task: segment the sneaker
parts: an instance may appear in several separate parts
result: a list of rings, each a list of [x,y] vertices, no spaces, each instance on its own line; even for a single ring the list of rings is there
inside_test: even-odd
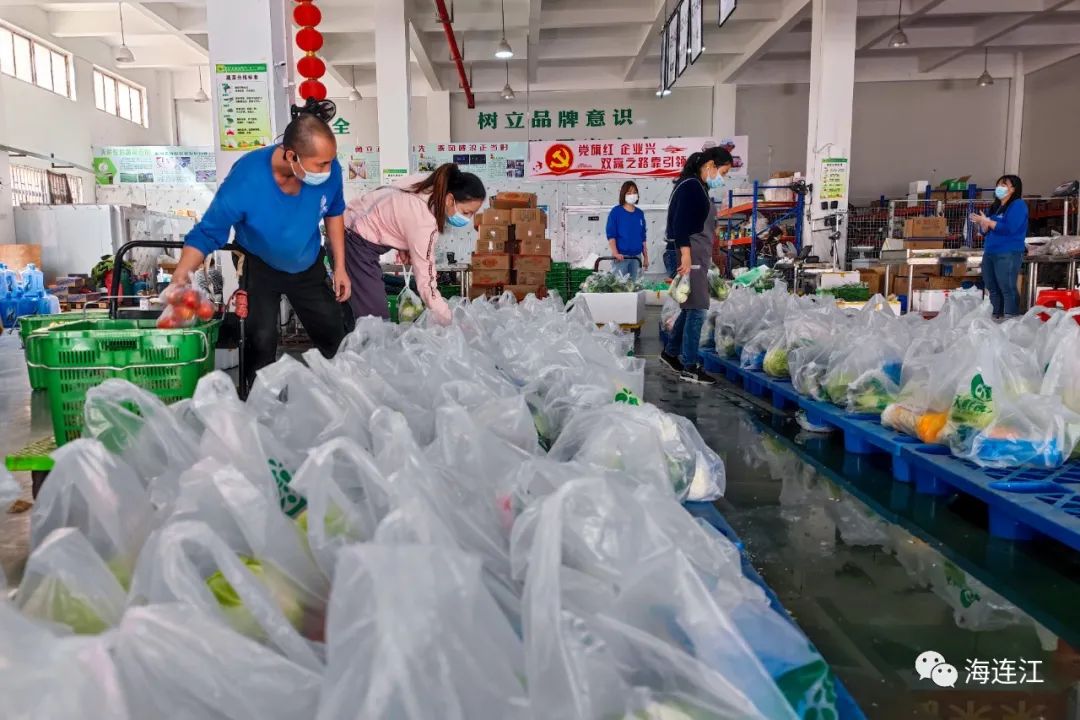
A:
[[[716,385],[716,380],[704,372],[702,368],[700,366],[684,369],[680,374],[680,379],[687,382],[705,385]]]
[[[682,364],[678,357],[667,353],[665,350],[660,355],[660,361],[670,369],[677,373],[682,373],[684,369]]]

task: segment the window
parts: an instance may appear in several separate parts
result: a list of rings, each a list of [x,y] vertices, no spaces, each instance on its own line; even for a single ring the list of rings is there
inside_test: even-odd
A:
[[[81,203],[83,199],[82,177],[55,172],[35,167],[12,164],[11,169],[11,181],[13,205],[17,206],[25,204],[60,204]]]
[[[73,98],[73,85],[71,71],[71,56],[49,45],[15,29],[0,25],[0,72],[12,76],[68,98]]]
[[[145,89],[95,68],[93,75],[95,98],[95,105],[98,109],[121,118],[144,126],[148,126],[145,110]]]

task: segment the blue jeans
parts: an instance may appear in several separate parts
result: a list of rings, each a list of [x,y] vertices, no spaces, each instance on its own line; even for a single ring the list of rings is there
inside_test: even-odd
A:
[[[640,259],[636,256],[627,256],[623,261],[616,261],[613,266],[613,272],[629,276],[632,280],[636,280],[640,277],[642,265]]]
[[[679,263],[679,253],[677,249],[669,249],[664,250],[663,261],[667,277],[672,279],[675,277]]]
[[[1022,251],[989,255],[984,255],[982,265],[982,276],[985,288],[990,298],[994,317],[1015,316],[1020,314],[1017,283],[1023,257]]]
[[[673,327],[665,352],[670,355],[677,355],[684,368],[692,368],[700,365],[699,349],[701,332],[707,314],[707,310],[687,310],[683,309],[678,317]]]

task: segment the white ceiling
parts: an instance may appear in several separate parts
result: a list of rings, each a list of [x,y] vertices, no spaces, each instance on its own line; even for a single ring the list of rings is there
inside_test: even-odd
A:
[[[856,77],[858,81],[974,78],[982,72],[984,47],[990,49],[990,71],[997,77],[1011,77],[1015,60],[1021,56],[1026,73],[1080,53],[1080,0],[903,0],[903,25],[911,42],[907,48],[891,49],[888,42],[896,26],[897,0],[859,0]],[[586,90],[619,87],[656,87],[660,28],[674,0],[505,0],[507,36],[516,53],[509,66],[513,87],[540,90]],[[679,85],[710,85],[718,80],[748,84],[805,82],[809,81],[810,19],[812,0],[740,0],[734,16],[722,29],[716,26],[719,0],[705,0],[705,55],[679,80]],[[137,66],[183,70],[207,63],[206,0],[143,0],[124,2],[127,38],[137,57]],[[327,36],[322,55],[332,69],[328,84],[334,96],[350,84],[353,72],[362,93],[374,94],[374,4],[378,0],[315,0],[325,16],[319,29]],[[504,64],[493,56],[501,35],[500,0],[455,0],[454,26],[477,93],[496,93],[506,81]],[[412,44],[419,94],[431,89],[458,91],[458,80],[432,0],[412,1]],[[73,0],[28,3],[23,0],[0,0],[0,8],[32,4],[48,12],[53,36],[95,38],[113,47],[121,44],[116,3]]]

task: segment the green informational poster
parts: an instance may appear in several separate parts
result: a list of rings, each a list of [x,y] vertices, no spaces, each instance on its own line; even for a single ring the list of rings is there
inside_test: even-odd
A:
[[[819,201],[842,201],[847,198],[849,165],[847,158],[824,158],[822,162],[819,197]]]
[[[221,150],[241,152],[268,146],[272,143],[271,114],[267,65],[263,64],[217,64],[215,70],[219,103],[218,112],[219,142]]]
[[[383,185],[387,185],[407,176],[409,172],[408,168],[383,168],[381,172]]]
[[[97,185],[139,184],[144,183],[178,185],[217,182],[216,160],[213,148],[206,147],[154,146],[108,146],[93,148],[94,155],[93,164]]]

